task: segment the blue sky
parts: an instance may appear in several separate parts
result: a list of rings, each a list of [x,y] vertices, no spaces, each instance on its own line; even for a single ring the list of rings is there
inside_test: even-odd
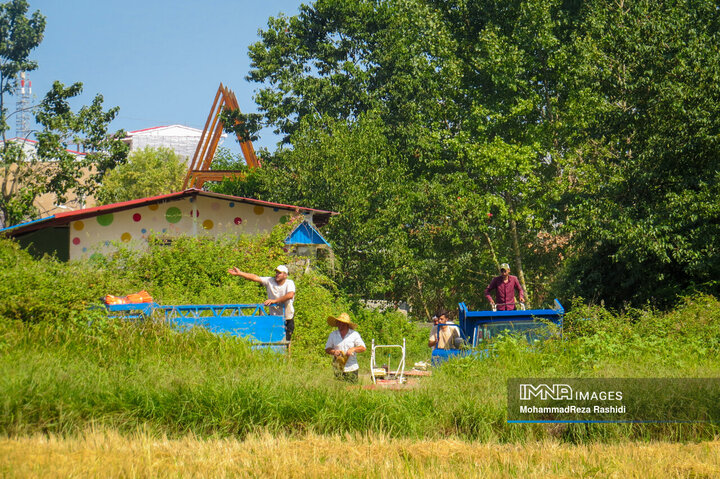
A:
[[[290,16],[298,13],[301,0],[203,0],[125,0],[121,2],[102,0],[29,0],[31,13],[38,10],[46,17],[47,25],[43,42],[30,56],[39,63],[39,69],[28,73],[38,102],[56,79],[67,85],[80,80],[84,86],[84,93],[76,106],[90,103],[95,94],[102,93],[106,107],[119,106],[120,111],[111,128],[129,131],[161,125],[178,124],[203,128],[220,81],[235,92],[241,111],[247,113],[258,112],[252,98],[257,86],[244,80],[250,68],[247,46],[259,40],[257,30],[266,28],[268,18],[282,12]],[[259,140],[254,143],[256,149],[263,147],[273,150],[278,139],[270,130],[263,130]],[[236,140],[228,137],[223,144],[237,151]],[[16,99],[8,98],[13,106]]]

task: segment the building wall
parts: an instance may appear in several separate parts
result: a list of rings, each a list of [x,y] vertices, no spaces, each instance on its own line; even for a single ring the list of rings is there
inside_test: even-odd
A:
[[[185,159],[187,164],[192,159],[199,141],[199,137],[153,136],[138,136],[133,138],[131,151],[143,149],[148,146],[155,148],[160,147],[167,147],[173,149],[177,154]]]
[[[289,210],[198,196],[150,205],[71,222],[70,229],[70,260],[90,258],[93,254],[107,254],[117,249],[117,244],[139,249],[147,246],[148,237],[153,234],[166,235],[170,237],[182,235],[203,236],[217,236],[227,233],[255,235],[270,231],[275,225],[289,221],[294,216],[303,215]]]
[[[70,229],[66,226],[53,227],[45,228],[16,237],[16,240],[23,249],[27,249],[31,254],[37,258],[41,258],[46,254],[54,256],[61,261],[68,261],[68,248]]]
[[[163,127],[136,132],[129,135],[130,141],[130,152],[148,147],[167,147],[171,148],[180,156],[185,158],[187,164],[189,165],[194,155],[203,130],[177,125],[167,127]],[[220,146],[226,135],[224,133],[220,140],[219,144]]]

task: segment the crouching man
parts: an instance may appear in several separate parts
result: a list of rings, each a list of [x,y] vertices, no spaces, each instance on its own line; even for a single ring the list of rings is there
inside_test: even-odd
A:
[[[333,357],[333,365],[335,369],[335,375],[337,379],[357,383],[359,374],[359,365],[357,361],[356,354],[361,353],[366,351],[366,347],[361,337],[357,331],[357,325],[353,323],[347,313],[343,313],[336,317],[330,316],[326,319],[329,325],[338,328],[331,332],[325,346],[325,352]]]

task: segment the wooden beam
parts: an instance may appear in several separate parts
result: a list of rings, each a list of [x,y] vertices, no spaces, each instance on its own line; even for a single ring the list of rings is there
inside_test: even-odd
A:
[[[183,189],[192,188],[202,188],[205,181],[221,181],[223,173],[226,177],[245,177],[238,171],[211,172],[210,168],[218,145],[224,130],[224,126],[220,116],[225,108],[240,111],[235,94],[221,83],[216,94],[202,134],[184,181]],[[260,163],[256,155],[251,140],[242,141],[241,135],[237,134],[243,156],[249,168],[255,168],[260,167]]]
[[[190,187],[190,180],[191,178],[190,171],[196,169],[199,164],[199,156],[204,143],[208,128],[217,104],[221,96],[223,88],[222,82],[220,85],[214,99],[212,106],[196,149],[183,185],[183,190]]]

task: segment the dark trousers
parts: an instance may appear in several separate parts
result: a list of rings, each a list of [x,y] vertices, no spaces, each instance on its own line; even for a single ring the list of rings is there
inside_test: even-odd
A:
[[[335,369],[335,378],[339,380],[348,382],[353,383],[357,383],[359,379],[359,371],[357,370],[349,372],[340,371]]]
[[[285,320],[285,325],[286,331],[285,335],[286,337],[286,341],[290,342],[295,328],[295,324],[294,319],[288,319],[290,320]]]

